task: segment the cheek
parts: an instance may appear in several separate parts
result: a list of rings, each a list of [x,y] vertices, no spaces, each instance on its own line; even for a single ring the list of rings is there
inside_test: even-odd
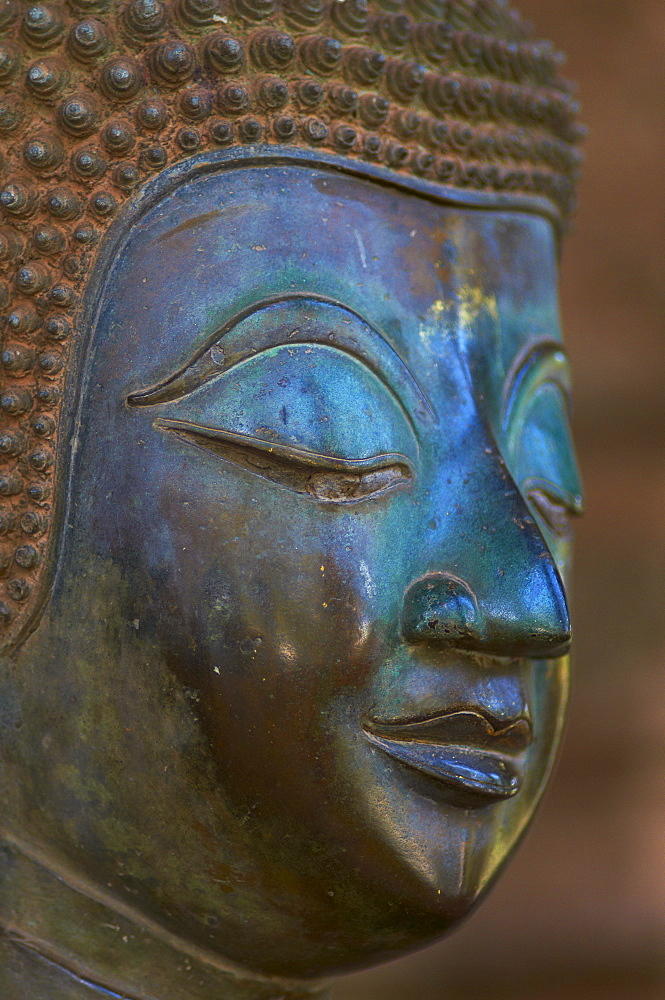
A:
[[[319,788],[329,786],[340,760],[330,747],[350,726],[356,733],[372,682],[395,642],[403,589],[401,560],[386,558],[391,549],[383,536],[396,530],[393,522],[380,526],[386,508],[339,512],[262,487],[262,483],[228,498],[226,503],[178,498],[177,480],[167,483],[161,517],[168,520],[174,562],[166,566],[156,599],[169,604],[154,616],[161,654],[180,683],[197,691],[197,711],[220,768],[220,780],[230,798],[250,802],[255,818],[288,809],[307,811]],[[267,496],[278,497],[271,508]]]
[[[260,676],[261,689],[269,691],[272,677],[282,683],[319,685],[323,688],[364,685],[367,674],[384,655],[385,645],[395,641],[405,586],[403,558],[389,540],[405,522],[398,498],[388,504],[360,505],[343,509],[327,507],[227,472],[219,485],[204,482],[198,495],[186,487],[193,480],[181,471],[164,478],[159,492],[158,535],[150,544],[151,551],[166,537],[155,598],[162,608],[154,617],[169,653],[188,674],[186,683],[196,686],[209,678],[247,682],[247,677]]]

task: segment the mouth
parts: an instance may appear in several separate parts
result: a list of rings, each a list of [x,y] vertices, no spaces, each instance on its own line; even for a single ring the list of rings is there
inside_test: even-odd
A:
[[[506,724],[475,708],[466,708],[422,719],[387,722],[369,718],[363,719],[363,731],[369,742],[403,765],[439,782],[453,804],[473,808],[513,798],[520,790],[523,782],[523,756],[532,739],[532,726],[527,718],[515,719]]]

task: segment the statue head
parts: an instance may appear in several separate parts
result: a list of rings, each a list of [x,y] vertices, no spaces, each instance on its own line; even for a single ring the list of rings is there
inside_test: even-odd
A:
[[[568,686],[570,520],[582,503],[568,425],[569,379],[557,308],[557,245],[572,203],[579,134],[575,108],[551,47],[530,41],[524,23],[502,2],[262,0],[107,3],[71,1],[68,13],[51,4],[1,8],[6,33],[0,70],[16,92],[0,104],[8,177],[2,190],[5,327],[0,478],[4,629],[3,834],[15,849],[41,859],[181,941],[262,975],[310,979],[392,958],[453,929],[487,891],[527,827],[549,775],[561,730]]]

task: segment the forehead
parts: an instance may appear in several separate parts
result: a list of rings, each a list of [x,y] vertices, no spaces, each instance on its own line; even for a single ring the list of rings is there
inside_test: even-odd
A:
[[[558,337],[555,236],[548,220],[523,212],[450,206],[396,187],[325,168],[287,164],[239,167],[190,179],[162,198],[132,228],[107,277],[100,320],[104,332],[116,331],[107,344],[119,369],[134,370],[141,381],[150,373],[158,380],[208,346],[216,331],[257,302],[288,293],[324,296],[357,312],[393,344],[405,361],[417,369],[423,354],[478,347],[496,356],[497,367],[505,371],[526,339]]]

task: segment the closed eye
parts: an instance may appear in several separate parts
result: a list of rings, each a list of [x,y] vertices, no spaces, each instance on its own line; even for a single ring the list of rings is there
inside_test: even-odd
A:
[[[360,460],[351,460],[320,454],[227,431],[178,420],[159,419],[154,422],[155,428],[174,434],[183,441],[211,452],[223,460],[277,485],[326,503],[352,503],[362,501],[408,485],[413,477],[412,465],[405,456],[398,454],[383,454]]]
[[[572,495],[544,480],[536,478],[531,478],[522,485],[522,493],[534,509],[535,512],[553,534],[562,539],[569,539],[572,533],[571,517],[582,515],[583,509],[581,497]]]

